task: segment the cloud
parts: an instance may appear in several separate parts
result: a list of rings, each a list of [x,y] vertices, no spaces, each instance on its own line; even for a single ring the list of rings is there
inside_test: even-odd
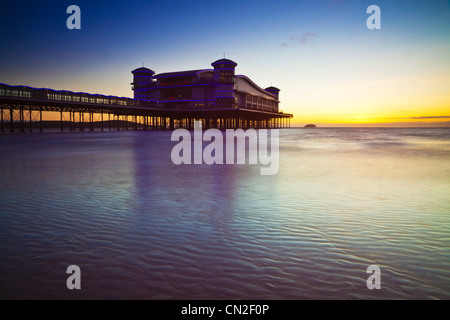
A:
[[[382,119],[400,120],[419,120],[436,119],[450,119],[450,116],[444,115],[446,116],[424,116],[406,117],[398,117],[384,118]]]
[[[300,37],[296,36],[295,35],[290,37],[288,42],[284,42],[279,45],[281,47],[287,47],[289,44],[289,42],[295,42],[297,41],[301,44],[305,43],[312,38],[316,37],[317,36],[315,33],[311,32],[302,32],[302,34]]]
[[[303,32],[303,34],[300,39],[301,44],[302,43],[306,43],[309,39],[316,37],[316,34],[311,32]]]
[[[409,117],[409,119],[450,119],[450,116],[421,116],[419,117]]]

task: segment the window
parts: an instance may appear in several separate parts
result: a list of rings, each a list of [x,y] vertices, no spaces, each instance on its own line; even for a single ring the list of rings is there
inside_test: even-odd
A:
[[[181,99],[192,98],[192,88],[190,87],[178,87],[176,88],[168,88],[163,90],[162,94],[163,98],[173,100],[177,100]]]
[[[164,79],[160,79],[159,81],[159,85],[162,86],[173,86],[184,85],[188,85],[192,83],[192,77],[170,77],[172,78]]]

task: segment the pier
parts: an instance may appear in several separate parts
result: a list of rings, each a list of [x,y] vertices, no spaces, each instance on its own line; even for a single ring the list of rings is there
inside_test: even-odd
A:
[[[252,128],[259,129],[286,128],[290,127],[290,120],[293,116],[292,114],[237,107],[233,108],[225,107],[220,107],[213,105],[190,109],[180,108],[168,108],[164,106],[159,106],[157,102],[128,98],[41,88],[35,88],[24,86],[12,86],[5,84],[0,84],[0,132],[24,132],[43,131],[47,122],[43,117],[43,112],[51,112],[58,115],[59,121],[58,130],[62,131],[127,130],[173,130],[177,128],[194,129],[194,121],[202,121],[203,129],[214,128],[223,129]]]

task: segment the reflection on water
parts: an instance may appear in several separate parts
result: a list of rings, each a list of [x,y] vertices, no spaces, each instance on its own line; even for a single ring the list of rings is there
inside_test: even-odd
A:
[[[157,299],[241,299],[368,298],[450,298],[450,129],[353,129],[292,129],[280,131],[280,168],[277,176],[261,176],[259,166],[239,165],[173,165],[169,157],[173,144],[169,132],[141,132],[10,134],[0,135],[0,194],[1,200],[0,229],[0,289],[2,298],[134,298]],[[65,287],[67,265],[79,264],[82,274],[82,291],[70,291]],[[382,289],[370,291],[366,286],[366,268],[373,263],[379,265],[382,273]]]

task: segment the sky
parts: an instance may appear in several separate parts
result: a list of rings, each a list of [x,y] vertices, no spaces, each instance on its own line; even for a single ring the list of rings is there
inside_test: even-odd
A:
[[[295,114],[290,124],[299,126],[309,123],[325,126],[450,126],[450,4],[448,0],[411,1],[360,0],[262,1],[245,0],[173,1],[0,1],[0,83],[132,97],[132,70],[143,65],[158,73],[175,71],[210,68],[212,62],[225,56],[237,63],[236,73],[246,75],[261,87],[275,86],[280,89],[280,110]],[[65,24],[70,15],[66,13],[67,7],[74,4],[81,8],[81,30],[69,30]],[[370,5],[377,5],[380,9],[381,29],[369,30],[365,22],[372,15],[365,12]]]

